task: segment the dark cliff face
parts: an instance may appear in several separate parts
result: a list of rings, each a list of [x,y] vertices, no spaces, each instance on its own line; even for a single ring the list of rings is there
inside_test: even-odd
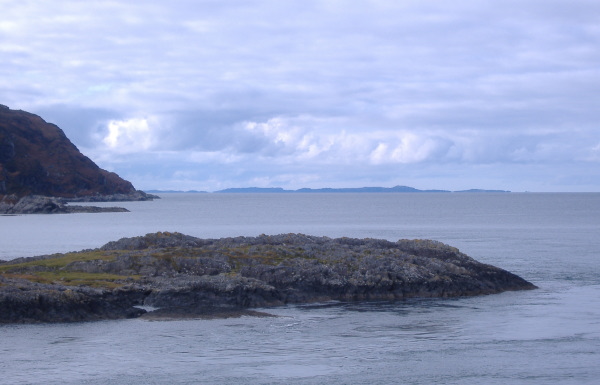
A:
[[[40,195],[69,198],[96,195],[130,194],[136,191],[132,184],[115,174],[99,168],[95,163],[80,152],[59,127],[46,122],[39,116],[21,110],[12,110],[5,106],[0,105],[0,195],[14,194],[18,197],[29,195]]]

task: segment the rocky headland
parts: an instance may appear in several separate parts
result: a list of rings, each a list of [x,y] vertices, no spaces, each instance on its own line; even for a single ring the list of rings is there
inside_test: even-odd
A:
[[[300,234],[212,239],[201,239],[177,233],[159,233],[110,242],[100,248],[71,253],[18,259],[0,263],[0,323],[65,322],[141,317],[152,318],[208,317],[247,314],[261,315],[250,309],[298,303],[330,301],[401,300],[410,298],[453,297],[492,294],[505,291],[535,289],[533,284],[505,270],[478,262],[453,247],[432,240],[401,240],[394,242],[379,239],[327,238]]]
[[[66,204],[70,201],[105,201],[150,200],[156,197],[135,189],[131,183],[121,178],[116,174],[102,169],[80,152],[59,127],[53,124],[45,122],[41,117],[21,110],[13,110],[0,104],[0,214],[88,212],[115,211],[104,208],[88,209],[83,206],[72,208]]]

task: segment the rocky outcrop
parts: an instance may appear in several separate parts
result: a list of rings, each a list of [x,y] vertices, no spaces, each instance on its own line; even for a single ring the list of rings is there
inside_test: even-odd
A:
[[[142,191],[137,190],[130,193],[125,194],[121,193],[112,194],[108,195],[102,195],[98,194],[94,195],[73,197],[74,198],[64,198],[63,200],[67,202],[115,202],[138,201],[145,201],[149,200],[160,199],[160,197],[156,195],[146,193]]]
[[[107,243],[103,248],[72,254],[19,259],[0,264],[0,322],[42,321],[50,322],[138,316],[145,312],[133,307],[143,306],[161,309],[143,316],[173,316],[239,312],[244,309],[320,301],[397,300],[419,297],[451,297],[490,294],[511,290],[534,289],[534,285],[505,270],[478,262],[450,246],[431,240],[403,240],[392,242],[384,240],[316,237],[299,234],[215,239],[201,239],[177,233],[156,233]],[[20,306],[24,314],[19,317]]]
[[[24,284],[22,280],[15,280],[0,278],[0,323],[7,323],[68,322],[101,320],[111,319],[132,318],[141,316],[146,311],[132,306],[135,299],[129,299],[125,293],[85,287],[70,288],[62,285],[50,285],[31,283]]]
[[[99,168],[95,163],[80,152],[59,127],[46,122],[39,116],[21,110],[12,110],[5,106],[0,105],[0,198],[4,205],[15,204],[22,198],[28,196],[42,196],[54,198],[108,200],[148,200],[154,197],[136,190],[131,183],[121,178],[116,174]]]
[[[15,195],[3,197],[0,201],[0,215],[30,214],[42,214],[75,213],[89,213],[112,212],[128,212],[129,210],[119,207],[102,207],[92,206],[68,205],[66,200],[58,198],[32,195],[25,196],[19,199]]]

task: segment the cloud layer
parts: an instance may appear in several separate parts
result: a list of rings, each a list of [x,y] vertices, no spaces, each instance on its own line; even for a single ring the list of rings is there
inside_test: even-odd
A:
[[[599,191],[600,187],[600,66],[600,3],[587,0],[503,1],[501,5],[483,1],[461,0],[453,2],[360,0],[349,2],[330,0],[277,1],[263,0],[145,2],[141,3],[57,1],[51,4],[23,0],[6,2],[0,20],[0,103],[31,111],[60,126],[81,149],[103,167],[114,170],[141,188],[214,189],[237,186],[332,187],[405,184],[421,188],[461,189],[474,187],[542,191]]]

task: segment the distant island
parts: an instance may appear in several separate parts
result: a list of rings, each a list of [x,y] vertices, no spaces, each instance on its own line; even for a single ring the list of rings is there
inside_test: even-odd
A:
[[[385,187],[371,187],[349,188],[303,188],[295,190],[290,190],[277,187],[266,188],[260,187],[230,188],[216,191],[213,193],[511,193],[507,190],[493,190],[479,189],[459,190],[455,191],[434,189],[426,190],[422,190],[407,186],[396,186],[391,188]],[[201,191],[191,190],[187,191],[171,190],[147,190],[148,193],[156,194],[157,193],[208,193],[205,191]]]
[[[189,190],[163,190],[154,189],[150,190],[146,190],[145,192],[151,194],[155,194],[160,193],[169,194],[174,193],[172,194],[192,193],[197,193],[201,194],[208,193],[207,191]]]

